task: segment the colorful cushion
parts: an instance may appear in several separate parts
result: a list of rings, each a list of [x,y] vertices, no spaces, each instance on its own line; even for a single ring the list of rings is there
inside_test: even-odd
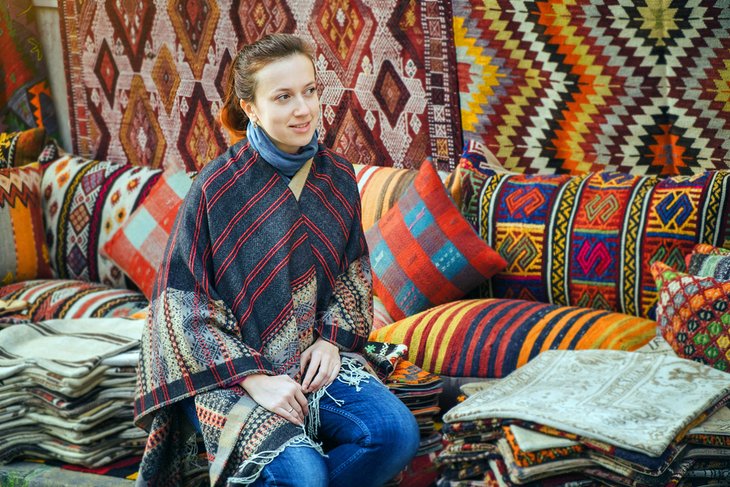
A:
[[[388,325],[394,322],[391,316],[389,315],[381,299],[374,295],[373,298],[373,322],[372,329],[378,329]]]
[[[161,169],[117,164],[107,161],[97,161],[66,155],[47,166],[43,176],[43,208],[52,266],[58,277],[101,283],[113,288],[134,287],[133,282],[126,282],[124,273],[114,262],[100,253],[104,245],[124,223],[145,197],[162,173]]]
[[[523,365],[542,351],[552,349],[596,349],[635,350],[647,343],[656,335],[656,323],[651,320],[603,310],[560,306],[523,300],[505,299],[474,299],[446,303],[374,331],[370,334],[370,340],[408,345],[408,360],[430,372],[448,377],[501,378]]]
[[[366,234],[372,264],[374,293],[382,300],[391,317],[397,320],[439,304],[458,299],[505,266],[505,262],[498,254],[482,241],[463,217],[449,197],[438,174],[430,162],[424,162],[412,184],[394,206]]]
[[[722,282],[710,277],[699,277],[676,271],[662,262],[655,262],[651,267],[659,293],[659,301],[657,307],[657,320],[661,334],[679,356],[707,364],[724,371],[730,371],[730,282]]]
[[[0,236],[0,285],[30,279],[51,277],[52,273],[49,263],[48,249],[45,241],[40,192],[41,172],[37,163],[21,167],[0,169]]]
[[[418,173],[418,170],[355,164],[354,166],[361,200],[363,229],[368,230],[394,205],[413,181]],[[450,173],[439,171],[439,177],[445,182]]]
[[[0,168],[5,167],[18,167],[38,161],[38,158],[44,148],[46,141],[46,132],[44,128],[32,128],[24,131],[5,133],[0,133]]]
[[[20,313],[22,317],[34,322],[52,319],[79,318],[126,317],[146,308],[148,301],[140,292],[123,289],[113,289],[98,283],[91,283],[75,280],[51,279],[44,279],[20,282],[0,287],[0,300],[20,300],[25,301],[30,305]]]
[[[179,208],[193,181],[182,169],[176,168],[165,172],[150,191],[148,196],[104,246],[102,252],[118,265],[135,283],[147,298],[151,297],[157,270],[161,264],[169,235]]]
[[[657,297],[656,287],[649,268],[653,261],[662,260],[684,270],[684,256],[699,242],[730,245],[730,171],[712,171],[693,176],[679,176],[668,178],[634,176],[615,172],[600,172],[578,176],[560,175],[550,176],[505,174],[485,175],[475,171],[458,168],[462,182],[461,212],[473,223],[487,243],[504,257],[509,266],[480,290],[483,297],[503,297],[613,310],[639,316],[652,317]]]
[[[693,250],[691,254],[686,257],[687,269],[690,274],[701,277],[713,277],[721,281],[730,281],[730,249],[719,248],[705,244],[698,244]]]

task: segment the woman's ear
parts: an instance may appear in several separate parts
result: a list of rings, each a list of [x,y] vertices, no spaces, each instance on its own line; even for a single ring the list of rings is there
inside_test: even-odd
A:
[[[241,98],[239,102],[241,108],[247,116],[252,123],[256,123],[258,121],[258,117],[255,113],[255,108],[251,102],[248,102],[242,99]]]

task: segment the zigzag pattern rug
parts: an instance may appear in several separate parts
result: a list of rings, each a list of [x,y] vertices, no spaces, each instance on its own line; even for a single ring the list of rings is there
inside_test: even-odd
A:
[[[195,170],[221,152],[228,144],[216,118],[220,107],[227,70],[239,47],[272,32],[291,32],[303,36],[316,46],[316,62],[321,86],[322,122],[320,133],[324,142],[354,163],[417,168],[426,157],[433,157],[442,169],[453,168],[461,148],[461,137],[450,0],[376,0],[178,0],[126,2],[59,0],[59,9],[68,85],[74,154],[148,166],[178,165]]]
[[[483,142],[507,168],[527,173],[582,172],[606,168],[639,174],[686,174],[707,169],[730,167],[730,2],[724,0],[545,0],[454,0],[454,21],[464,138]]]

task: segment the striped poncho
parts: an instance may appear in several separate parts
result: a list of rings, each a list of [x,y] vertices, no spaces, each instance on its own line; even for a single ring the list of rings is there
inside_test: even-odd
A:
[[[211,485],[224,485],[229,477],[253,481],[264,464],[269,461],[287,444],[313,442],[303,429],[257,405],[241,387],[230,387],[249,374],[287,374],[298,380],[301,353],[320,336],[338,346],[343,351],[359,351],[367,339],[372,320],[370,266],[360,218],[360,202],[352,165],[320,145],[297,202],[286,181],[243,140],[206,166],[197,177],[180,210],[160,268],[143,337],[135,401],[135,422],[150,432],[138,479],[140,485],[184,484],[193,431],[177,403],[193,396],[208,454]]]

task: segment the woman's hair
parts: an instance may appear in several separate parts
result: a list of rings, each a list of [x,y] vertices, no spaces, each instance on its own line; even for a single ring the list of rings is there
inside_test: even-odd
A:
[[[249,102],[254,101],[257,86],[255,74],[271,62],[297,54],[302,54],[312,60],[314,56],[313,48],[299,37],[291,34],[270,34],[251,44],[246,45],[238,52],[231,65],[228,78],[224,103],[219,115],[221,123],[229,132],[233,143],[245,137],[248,118],[240,105],[240,99]]]

